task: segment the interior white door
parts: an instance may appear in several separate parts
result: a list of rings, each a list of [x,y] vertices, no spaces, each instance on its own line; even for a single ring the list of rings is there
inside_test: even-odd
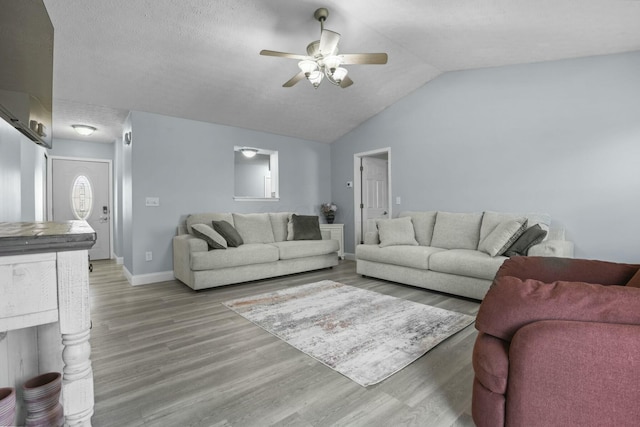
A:
[[[111,251],[110,244],[110,214],[111,210],[109,194],[109,162],[97,161],[62,159],[52,159],[52,207],[53,221],[84,220],[96,231],[97,237],[95,245],[89,251],[89,255],[92,260],[109,259]]]
[[[367,232],[376,230],[375,220],[381,218],[388,218],[389,214],[388,197],[388,160],[374,157],[363,157],[361,165],[362,181],[362,205],[363,237]]]

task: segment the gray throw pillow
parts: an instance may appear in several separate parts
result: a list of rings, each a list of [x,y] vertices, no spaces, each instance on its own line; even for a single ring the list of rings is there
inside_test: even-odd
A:
[[[542,229],[541,225],[536,224],[525,231],[506,251],[504,255],[509,257],[516,256],[526,256],[528,252],[529,248],[543,241],[547,234],[547,231]]]
[[[291,221],[293,229],[293,240],[322,240],[322,237],[319,225],[319,220],[318,216],[310,216],[293,214],[291,217]]]
[[[385,219],[379,219],[375,221],[378,229],[380,242],[379,246],[383,247],[395,245],[406,245],[417,246],[418,244],[415,238],[415,234],[413,224],[410,217],[401,217],[403,218]]]
[[[236,247],[240,246],[244,243],[241,237],[237,231],[231,224],[226,221],[212,221],[213,228],[217,232],[225,239],[229,247]]]
[[[208,245],[211,249],[227,249],[227,242],[223,236],[222,236],[211,227],[205,224],[193,224],[192,227],[193,235],[206,241]]]
[[[487,253],[493,257],[501,255],[523,234],[527,227],[527,218],[518,218],[499,223],[480,243],[477,250]]]

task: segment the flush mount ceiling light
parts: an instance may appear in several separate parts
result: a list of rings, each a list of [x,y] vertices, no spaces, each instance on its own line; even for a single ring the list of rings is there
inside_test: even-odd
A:
[[[338,44],[341,37],[339,33],[324,29],[324,23],[330,13],[325,7],[315,10],[314,18],[320,22],[321,32],[320,39],[312,42],[307,47],[307,55],[301,55],[268,50],[261,50],[260,55],[280,57],[300,60],[298,66],[301,71],[284,84],[283,87],[291,87],[301,80],[305,78],[312,84],[317,89],[325,76],[328,81],[335,85],[345,88],[353,84],[352,80],[347,76],[348,70],[341,65],[354,64],[386,64],[388,58],[386,53],[338,54]]]
[[[241,148],[240,151],[245,157],[250,158],[254,157],[258,152],[258,150],[254,148]]]
[[[73,124],[75,125],[71,125],[77,133],[83,136],[88,136],[92,134],[97,130],[95,127],[87,125],[77,124]]]

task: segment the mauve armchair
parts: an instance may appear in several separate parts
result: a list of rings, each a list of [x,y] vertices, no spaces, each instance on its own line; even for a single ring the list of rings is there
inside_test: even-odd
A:
[[[474,382],[473,386],[472,415],[477,427],[514,426],[536,427],[569,426],[640,426],[640,265],[624,264],[592,260],[538,257],[513,257],[503,264],[481,305],[476,322],[479,333],[473,352]]]

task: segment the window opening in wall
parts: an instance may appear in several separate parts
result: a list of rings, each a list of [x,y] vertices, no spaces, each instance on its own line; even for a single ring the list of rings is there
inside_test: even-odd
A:
[[[72,185],[71,198],[72,211],[75,217],[79,220],[85,220],[90,216],[93,203],[93,193],[90,181],[85,175],[79,175],[74,181]]]
[[[279,200],[278,176],[278,152],[273,150],[236,146],[234,149],[234,199],[240,201],[246,200],[273,201]]]

